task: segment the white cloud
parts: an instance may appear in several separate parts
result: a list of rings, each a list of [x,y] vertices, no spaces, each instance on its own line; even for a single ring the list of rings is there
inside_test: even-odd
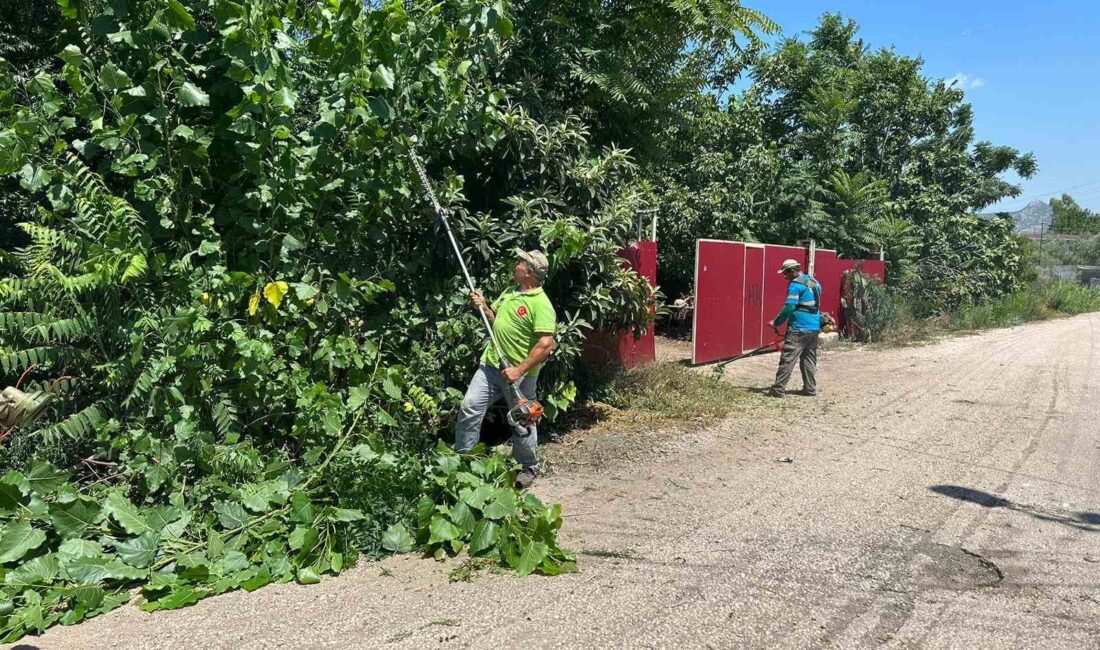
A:
[[[984,80],[979,77],[973,76],[960,72],[944,81],[949,86],[955,86],[963,90],[974,89],[979,88],[985,85]]]

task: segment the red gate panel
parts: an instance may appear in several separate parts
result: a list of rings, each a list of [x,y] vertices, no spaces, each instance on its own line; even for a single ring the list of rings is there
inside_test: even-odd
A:
[[[585,344],[582,354],[586,362],[595,365],[616,365],[628,368],[653,363],[655,358],[654,322],[651,320],[645,333],[636,339],[633,332],[627,330],[613,331],[594,329],[587,332]],[[655,287],[657,278],[657,242],[634,242],[620,251],[624,268],[630,268],[648,280],[651,286]]]
[[[840,273],[838,269],[837,256],[835,251],[824,249],[817,249],[814,256],[814,268],[813,275],[822,286],[821,305],[820,309],[836,318],[838,314],[840,303],[840,288],[839,283]]]
[[[764,279],[764,247],[760,245],[754,245],[748,244],[745,249],[745,257],[744,286],[745,298],[744,303],[743,350],[748,351],[755,350],[763,345],[761,333],[764,320],[763,303]]]
[[[646,332],[640,337],[636,338],[632,332],[626,331],[619,332],[617,341],[618,361],[623,367],[630,368],[655,362],[655,322],[651,319]],[[639,241],[631,244],[620,253],[629,262],[629,266],[639,275],[647,279],[651,287],[657,287],[657,243],[652,241]]]
[[[885,262],[880,260],[862,260],[862,272],[865,274],[874,276],[884,281],[885,279]]]
[[[778,271],[784,259],[796,259],[804,270],[808,270],[808,251],[801,247],[707,240],[698,240],[697,245],[693,350],[693,364],[734,357],[769,345],[777,339],[770,326],[771,321],[781,310],[786,298],[788,282]],[[841,260],[833,250],[817,249],[814,254],[814,277],[822,284],[821,309],[839,318],[841,279],[843,272],[859,265],[864,273],[884,279],[885,263],[879,260]]]
[[[692,362],[696,364],[740,355],[743,350],[741,338],[744,291],[745,259],[745,245],[741,243],[707,240],[698,240],[697,245],[695,289],[694,328]]]
[[[763,276],[764,274],[764,322],[760,333],[766,343],[772,341],[777,337],[771,330],[771,322],[782,309],[786,299],[789,282],[778,272],[784,260],[789,259],[796,259],[805,271],[807,267],[807,252],[805,248],[774,245],[765,245]]]

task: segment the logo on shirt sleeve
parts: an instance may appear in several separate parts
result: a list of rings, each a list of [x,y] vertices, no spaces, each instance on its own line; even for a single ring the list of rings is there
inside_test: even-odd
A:
[[[516,311],[517,315],[522,318],[526,316],[528,312],[525,305],[520,305]]]

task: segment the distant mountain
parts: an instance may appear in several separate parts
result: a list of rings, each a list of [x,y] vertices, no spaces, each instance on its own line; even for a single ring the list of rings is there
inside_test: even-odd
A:
[[[1033,200],[1020,210],[1007,213],[1012,216],[1016,224],[1016,233],[1039,233],[1041,223],[1049,227],[1053,213],[1052,209],[1048,203],[1037,200]],[[995,216],[999,213],[986,213],[982,216],[991,217]]]

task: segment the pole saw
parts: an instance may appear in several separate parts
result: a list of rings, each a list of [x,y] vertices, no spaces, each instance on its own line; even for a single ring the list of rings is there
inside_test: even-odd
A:
[[[526,398],[519,388],[518,383],[509,382],[505,380],[503,393],[508,407],[507,420],[510,425],[525,429],[528,435],[532,434],[532,429],[544,413],[543,407],[538,401]],[[450,224],[447,211],[440,204],[432,188],[423,165],[415,151],[410,148],[410,158],[438,217],[443,224],[469,289],[472,293],[478,292],[465,263],[459,246]],[[511,366],[500,347],[484,307],[479,306],[478,310],[499,362],[499,367],[501,371]]]

